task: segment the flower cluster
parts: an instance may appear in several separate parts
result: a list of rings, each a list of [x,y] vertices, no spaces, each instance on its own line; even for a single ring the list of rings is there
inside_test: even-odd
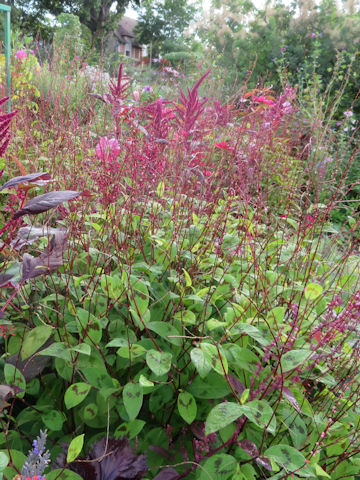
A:
[[[32,446],[34,447],[30,450],[22,468],[21,473],[22,478],[28,480],[28,478],[35,480],[44,480],[43,473],[48,464],[50,460],[50,454],[48,450],[45,450],[47,436],[47,432],[40,431],[40,435],[33,442]]]
[[[79,72],[79,76],[86,79],[89,84],[91,90],[94,94],[100,92],[105,88],[106,88],[110,81],[110,77],[109,73],[103,71],[97,66],[91,66],[83,63],[83,68]]]
[[[95,152],[97,156],[101,161],[106,162],[114,162],[119,154],[120,150],[119,142],[115,138],[110,139],[106,136],[100,138],[98,143],[95,148]]]

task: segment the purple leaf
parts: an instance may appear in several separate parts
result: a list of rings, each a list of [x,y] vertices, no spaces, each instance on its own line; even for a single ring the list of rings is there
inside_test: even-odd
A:
[[[148,448],[164,458],[169,459],[167,460],[172,460],[172,456],[171,455],[167,450],[160,446],[156,445],[150,445]]]
[[[261,456],[256,459],[256,463],[261,466],[268,470],[268,471],[272,472],[272,466],[270,460],[266,457]]]
[[[57,206],[66,201],[71,200],[81,195],[81,193],[76,191],[64,190],[66,191],[54,191],[32,198],[23,208],[19,210],[14,214],[13,219],[16,219],[24,215],[29,214],[38,214],[46,211]]]
[[[141,479],[145,474],[147,470],[146,460],[144,455],[137,456],[132,450],[126,437],[118,440],[110,439],[106,448],[106,440],[104,437],[95,443],[89,453],[90,459],[102,458],[97,464],[99,472],[98,480],[105,480],[137,479]],[[105,456],[108,452],[112,452],[111,455]]]
[[[39,227],[25,226],[26,227],[21,227],[18,231],[17,237],[13,240],[12,240],[10,244],[12,248],[19,250],[25,245],[30,245],[35,242],[38,238],[43,237],[48,237],[57,233],[58,229],[48,227],[44,226]]]
[[[153,480],[175,480],[180,476],[178,472],[172,468],[170,467],[166,467],[168,468],[165,468],[159,473],[155,476]]]
[[[1,385],[0,386],[0,412],[10,404],[6,401],[10,398],[24,391],[24,390],[17,386]]]
[[[16,367],[23,375],[26,381],[27,382],[36,377],[42,372],[48,363],[51,357],[47,356],[35,356],[30,358],[23,361],[20,358],[20,354],[16,354],[9,358],[8,362]],[[44,346],[47,346],[46,342]]]
[[[95,443],[90,450],[85,460],[88,460],[92,462],[72,462],[66,466],[66,454],[59,455],[54,465],[57,469],[66,467],[80,475],[85,480],[141,480],[147,471],[146,459],[144,455],[137,456],[132,450],[126,437],[123,438],[118,440],[102,438]]]
[[[259,453],[258,449],[255,443],[247,439],[245,439],[239,442],[238,441],[238,445],[249,455],[253,458],[254,458],[258,457]]]
[[[51,178],[50,174],[46,172],[37,172],[39,173],[35,173],[24,176],[21,176],[15,177],[6,182],[0,189],[0,191],[1,191],[7,188],[11,188],[16,186],[20,184],[25,184],[34,183],[38,180],[50,180]]]
[[[297,412],[301,414],[302,412],[300,407],[294,395],[289,388],[285,387],[284,387],[282,391],[287,400],[291,403]]]
[[[32,278],[34,278],[40,275],[48,274],[62,266],[64,262],[63,259],[63,254],[67,245],[68,233],[66,230],[58,230],[52,238],[49,245],[41,255],[37,257],[33,257],[32,255],[25,253],[23,257],[22,282]]]
[[[235,390],[237,394],[241,396],[242,394],[245,390],[245,386],[235,377],[229,374],[227,377],[230,385]]]

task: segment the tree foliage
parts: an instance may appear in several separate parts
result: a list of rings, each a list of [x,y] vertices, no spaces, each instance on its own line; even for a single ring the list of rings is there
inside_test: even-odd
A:
[[[115,1],[111,0],[67,0],[63,1],[57,0],[9,0],[7,3],[14,7],[15,19],[18,26],[24,31],[32,33],[42,26],[46,25],[46,15],[51,14],[57,16],[63,13],[70,13],[78,16],[81,24],[85,25],[91,31],[92,41],[92,46],[108,32],[116,27],[118,21],[124,13],[127,6],[131,4],[136,5],[140,5],[140,0],[119,0]]]
[[[180,39],[191,22],[194,18],[196,10],[196,3],[185,0],[145,0],[141,2],[141,8],[138,9],[139,17],[139,24],[137,30],[140,42],[147,44],[152,43],[155,50],[168,51],[178,50],[181,45]]]

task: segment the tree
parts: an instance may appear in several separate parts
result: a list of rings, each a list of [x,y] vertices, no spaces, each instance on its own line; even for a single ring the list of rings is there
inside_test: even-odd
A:
[[[189,0],[143,0],[139,9],[138,8],[139,17],[137,30],[139,41],[144,44],[152,43],[154,52],[162,51],[162,52],[176,49],[174,44],[181,45],[180,39],[194,17],[197,9],[196,2],[189,2]]]
[[[19,21],[19,27],[22,28],[27,25],[27,29],[32,26],[36,26],[35,21],[40,22],[45,20],[47,14],[51,14],[57,16],[63,13],[70,13],[79,17],[80,23],[86,26],[90,30],[92,39],[92,47],[104,36],[110,31],[116,28],[118,22],[125,11],[126,7],[130,4],[139,6],[140,0],[60,0],[8,0],[7,3],[14,7],[14,11]]]
[[[54,43],[55,47],[59,50],[65,50],[65,56],[72,58],[76,55],[81,55],[83,48],[83,44],[81,41],[81,37],[82,33],[81,29],[81,25],[78,17],[72,14],[62,13],[56,19],[58,24],[54,36]]]

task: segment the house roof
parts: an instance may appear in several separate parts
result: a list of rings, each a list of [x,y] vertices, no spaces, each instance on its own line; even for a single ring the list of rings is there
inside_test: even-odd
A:
[[[120,44],[121,43],[126,43],[127,39],[124,37],[129,37],[133,46],[141,46],[136,39],[136,34],[133,32],[138,22],[136,20],[126,16],[124,16],[120,21],[117,28],[114,33]]]

